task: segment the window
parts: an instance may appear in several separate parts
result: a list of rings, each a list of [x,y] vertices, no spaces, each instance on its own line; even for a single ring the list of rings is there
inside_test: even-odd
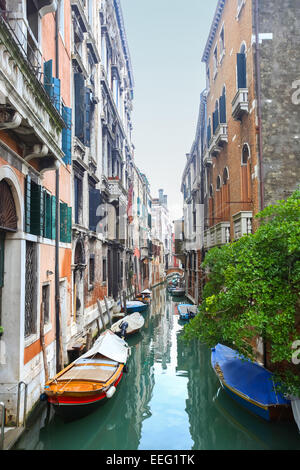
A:
[[[222,96],[220,97],[219,104],[220,119],[220,123],[225,124],[226,124],[227,121],[226,116],[226,90],[224,85]]]
[[[221,188],[221,179],[220,175],[217,177],[216,190],[220,190]]]
[[[93,254],[90,255],[89,264],[89,283],[92,284],[94,283],[95,279],[95,255]]]
[[[74,212],[75,223],[78,224],[82,224],[82,179],[76,175],[74,177],[74,208],[75,214]]]
[[[105,282],[106,282],[107,278],[107,259],[105,258],[103,258],[102,263],[102,281]]]
[[[44,312],[44,323],[46,324],[50,322],[50,285],[48,284],[42,286],[42,300]]]
[[[214,50],[213,57],[214,74],[214,78],[215,78],[217,74],[218,64],[218,54],[217,45]]]
[[[237,54],[237,88],[239,89],[243,89],[247,88],[247,72],[246,51],[246,47],[244,43],[241,47],[240,51],[241,52]]]
[[[36,245],[35,243],[26,241],[26,261],[25,265],[26,269],[25,276],[25,337],[29,337],[31,335],[36,333],[37,327],[37,304],[36,300],[37,290],[37,266]]]
[[[206,76],[206,86],[209,91],[210,88],[210,69],[211,68],[207,67]]]
[[[225,53],[225,37],[224,24],[223,26],[220,33],[220,62],[221,62],[223,57]]]

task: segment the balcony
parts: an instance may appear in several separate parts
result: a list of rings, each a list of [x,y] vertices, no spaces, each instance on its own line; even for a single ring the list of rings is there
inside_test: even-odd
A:
[[[117,177],[108,177],[107,185],[107,189],[110,197],[110,202],[114,201],[119,199],[126,203],[127,201],[127,192],[123,185],[122,181],[119,177],[115,176]]]
[[[245,235],[248,235],[252,233],[252,223],[253,215],[252,211],[242,211],[232,216],[234,217],[233,218],[234,228],[234,239],[238,239]]]
[[[82,32],[85,33],[88,31],[88,21],[85,12],[85,3],[87,3],[83,0],[71,0],[71,6],[72,10],[75,14],[79,22]]]
[[[64,120],[49,97],[44,86],[40,81],[42,60],[38,44],[23,17],[19,18],[6,12],[4,17],[0,15],[0,74],[1,130],[8,130],[16,135],[17,140],[21,140],[24,146],[24,160],[34,164],[41,173],[57,167],[65,156],[60,147],[62,130],[65,126]]]
[[[248,89],[246,88],[239,88],[232,102],[232,115],[235,120],[241,120],[243,115],[249,113],[248,91]]]
[[[204,249],[208,249],[212,248],[216,246],[221,246],[226,244],[230,242],[230,222],[221,222],[215,225],[216,226],[211,227],[204,232]]]
[[[204,155],[203,160],[205,166],[211,166],[212,164],[212,158],[208,148],[207,147],[204,151]]]
[[[228,143],[228,125],[226,124],[220,123],[216,131],[215,136],[215,142],[216,144],[219,148],[224,146],[224,144]]]

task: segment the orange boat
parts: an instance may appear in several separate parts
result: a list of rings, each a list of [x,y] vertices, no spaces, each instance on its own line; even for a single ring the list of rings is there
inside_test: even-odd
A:
[[[126,368],[126,364],[129,354],[129,348],[126,342],[109,330],[106,330],[96,341],[94,345],[90,350],[68,366],[45,384],[44,391],[48,398],[48,402],[54,407],[55,412],[67,420],[77,419],[90,413],[101,403],[103,403],[113,396]]]

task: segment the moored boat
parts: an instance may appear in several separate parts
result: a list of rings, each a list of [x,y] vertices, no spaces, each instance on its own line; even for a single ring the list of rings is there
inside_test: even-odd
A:
[[[211,360],[212,366],[222,386],[233,399],[250,411],[268,421],[275,421],[281,419],[291,419],[292,415],[290,403],[283,395],[276,390],[276,385],[274,382],[274,377],[272,373],[257,363],[249,360],[242,356],[236,351],[224,345],[219,344],[212,348]]]
[[[149,305],[139,301],[130,301],[126,302],[126,311],[128,314],[136,312],[141,312],[146,311],[149,306]]]
[[[198,307],[196,305],[188,304],[180,304],[177,306],[179,314],[181,320],[189,320],[195,317],[198,311]]]
[[[129,354],[129,349],[127,343],[111,331],[107,329],[96,341],[91,349],[60,372],[45,384],[44,391],[48,398],[48,402],[52,404],[54,411],[66,420],[77,419],[86,415],[93,411],[99,404],[103,403],[113,396],[126,368],[126,364]]]
[[[142,315],[138,312],[134,312],[134,313],[126,316],[122,319],[113,324],[110,328],[111,332],[112,331],[119,336],[124,334],[125,336],[126,337],[134,334],[140,331],[141,329],[144,325],[145,321]]]
[[[181,296],[179,297],[185,296],[185,288],[177,287],[176,288],[171,290],[172,297],[173,296]]]

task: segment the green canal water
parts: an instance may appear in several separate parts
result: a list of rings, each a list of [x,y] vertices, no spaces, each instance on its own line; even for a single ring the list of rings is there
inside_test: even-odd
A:
[[[219,382],[210,365],[210,349],[196,341],[186,345],[181,339],[183,327],[176,312],[176,304],[185,300],[171,298],[163,285],[154,289],[152,304],[145,316],[145,326],[139,334],[128,340],[131,350],[131,355],[128,363],[129,371],[123,378],[115,395],[92,414],[76,421],[65,423],[57,416],[52,413],[47,417],[46,411],[39,416],[17,444],[15,449],[64,450],[217,450],[237,450],[300,449],[300,435],[295,423],[274,424],[268,423],[246,411],[233,401],[220,386]]]

